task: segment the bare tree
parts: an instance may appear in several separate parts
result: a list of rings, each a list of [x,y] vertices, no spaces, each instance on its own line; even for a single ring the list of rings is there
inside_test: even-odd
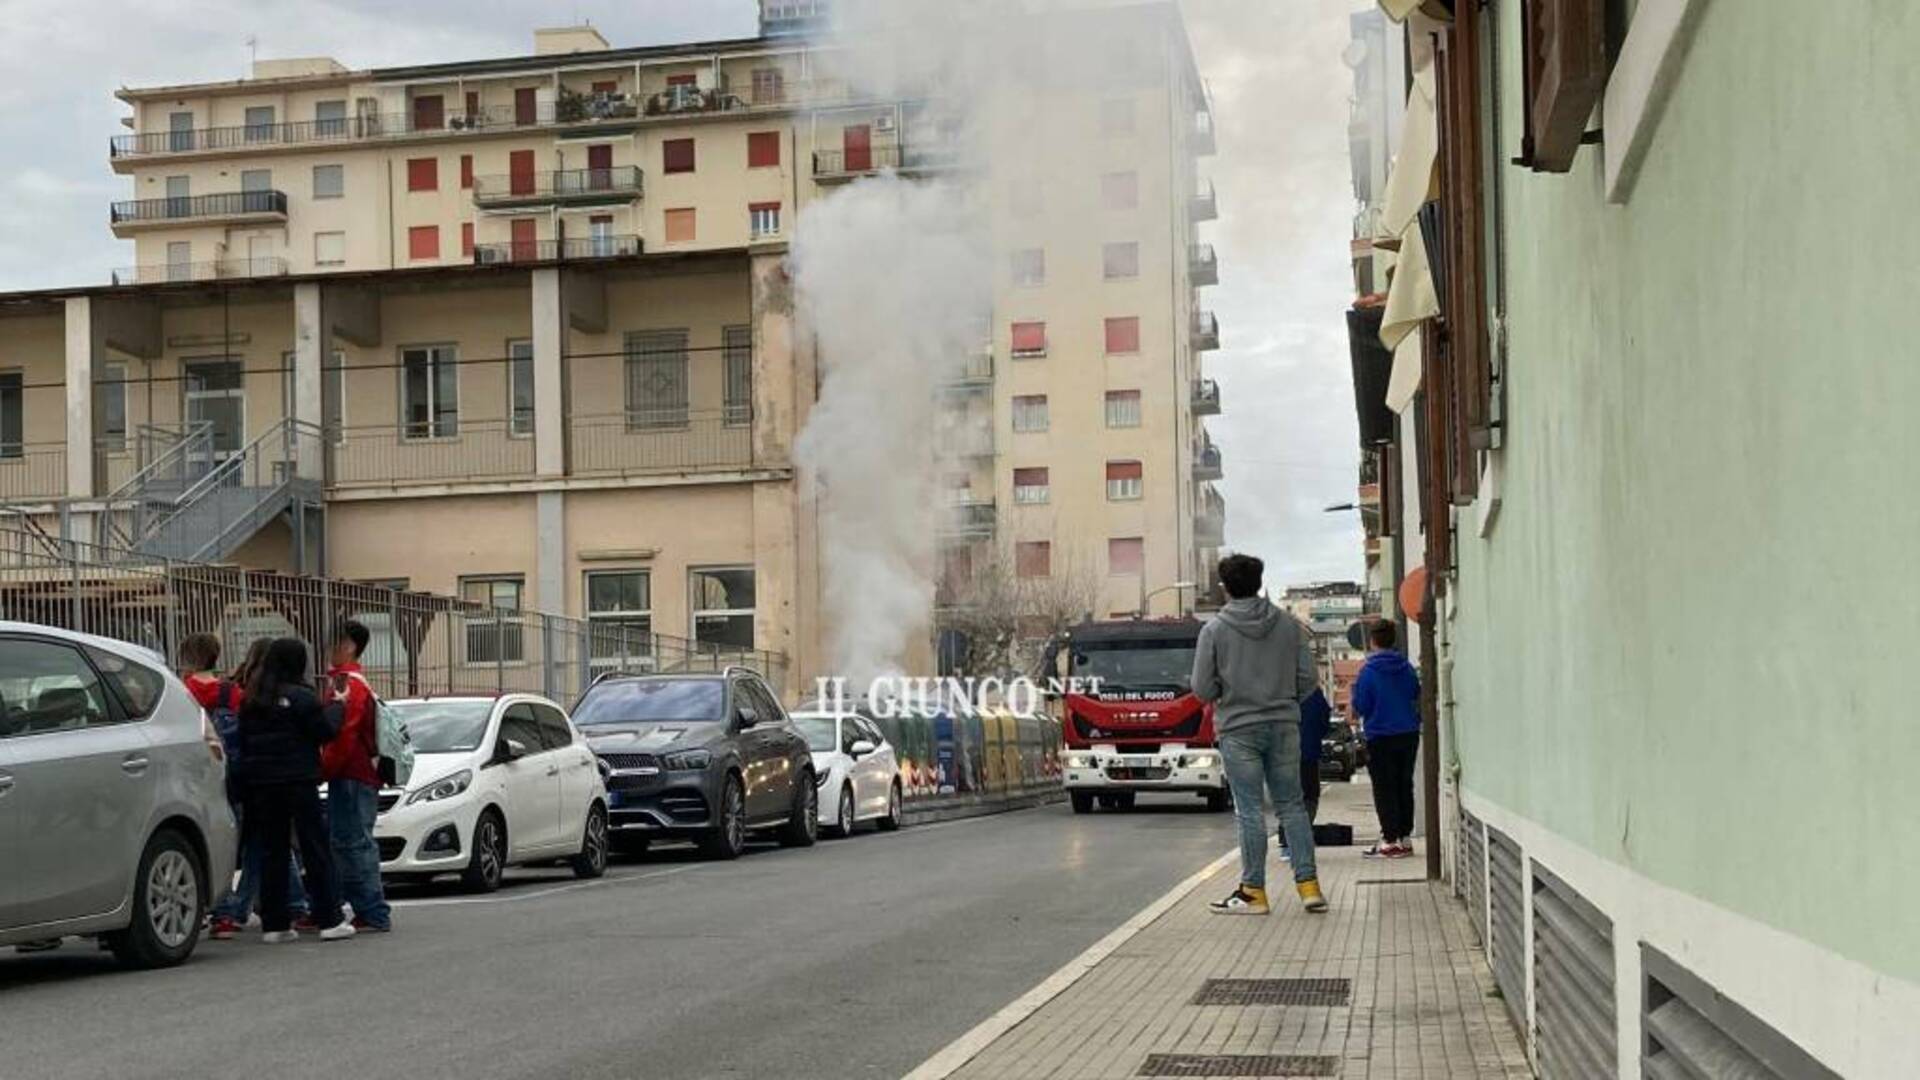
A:
[[[978,676],[1031,673],[1046,642],[1095,612],[1101,602],[1099,577],[1065,552],[1059,552],[1046,576],[1021,576],[1009,546],[989,542],[974,548],[967,574],[950,574],[941,589],[942,606],[937,617],[938,628],[963,635],[968,650],[960,665],[961,673]]]

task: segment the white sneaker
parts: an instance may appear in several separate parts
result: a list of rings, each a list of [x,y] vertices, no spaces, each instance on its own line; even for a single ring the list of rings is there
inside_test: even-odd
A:
[[[271,945],[291,943],[297,941],[299,936],[297,932],[290,930],[267,932],[262,934],[262,943]]]
[[[350,922],[343,921],[332,927],[321,930],[318,935],[321,941],[336,941],[350,939],[356,935],[356,930]]]

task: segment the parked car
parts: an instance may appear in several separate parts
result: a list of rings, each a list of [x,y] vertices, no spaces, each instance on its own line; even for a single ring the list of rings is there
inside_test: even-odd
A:
[[[211,894],[234,868],[237,832],[226,794],[224,754],[204,712],[156,653],[124,643],[30,624],[0,623],[0,946],[49,943],[67,935],[97,935],[123,964],[157,968],[183,962],[195,950]]]
[[[1346,721],[1337,717],[1329,724],[1328,732],[1321,742],[1320,773],[1323,778],[1328,778],[1351,781],[1361,767],[1362,741]]]
[[[836,836],[850,836],[857,823],[871,821],[884,832],[900,828],[903,800],[895,749],[871,720],[855,713],[810,710],[792,714],[793,723],[808,743],[819,793],[820,824]]]
[[[375,833],[384,876],[418,880],[456,872],[468,888],[485,892],[499,888],[506,866],[565,859],[580,878],[603,876],[608,860],[608,811],[606,791],[597,760],[559,706],[537,695],[511,694],[496,698],[454,698],[392,701],[390,705],[406,722],[416,759],[406,790],[391,788],[381,791]]]
[[[749,831],[772,830],[784,846],[811,847],[818,835],[818,795],[810,750],[767,683],[748,668],[732,668],[718,675],[607,675],[595,681],[576,706],[573,717],[601,760],[608,790],[612,836],[619,850],[642,850],[655,838],[691,838],[708,857],[731,860],[742,854]]]

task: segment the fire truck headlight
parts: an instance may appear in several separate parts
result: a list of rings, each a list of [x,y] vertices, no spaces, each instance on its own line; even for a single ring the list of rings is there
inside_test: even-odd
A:
[[[1093,755],[1089,753],[1068,752],[1065,756],[1066,767],[1073,769],[1086,769],[1094,767],[1095,760]]]
[[[1190,769],[1211,769],[1219,766],[1219,758],[1214,753],[1198,753],[1186,755],[1183,760],[1183,766]]]

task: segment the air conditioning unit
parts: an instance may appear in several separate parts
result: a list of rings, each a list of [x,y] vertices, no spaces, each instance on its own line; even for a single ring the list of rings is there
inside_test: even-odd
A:
[[[874,131],[887,132],[893,131],[895,127],[895,119],[892,113],[887,113],[877,117],[873,124]]]

